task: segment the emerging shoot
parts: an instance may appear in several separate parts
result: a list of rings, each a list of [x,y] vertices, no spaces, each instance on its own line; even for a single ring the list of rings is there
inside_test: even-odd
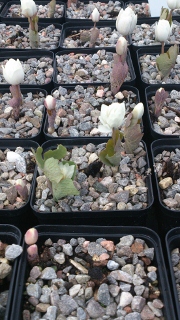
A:
[[[48,13],[48,18],[53,18],[55,13],[56,4],[56,0],[51,0],[49,4]]]
[[[100,18],[100,14],[97,8],[95,8],[92,13],[91,16],[92,21],[94,22],[94,26],[91,31],[90,36],[90,42],[89,47],[94,47],[96,41],[99,35],[99,30],[100,29],[96,28],[96,24],[99,20]]]
[[[45,106],[47,110],[48,122],[48,131],[51,135],[54,131],[54,126],[56,114],[56,99],[50,95],[48,95],[45,100],[44,103]]]
[[[31,48],[38,48],[39,44],[38,26],[38,22],[37,9],[35,2],[32,0],[21,0],[21,10],[23,15],[28,18],[29,26],[29,34],[30,44]]]

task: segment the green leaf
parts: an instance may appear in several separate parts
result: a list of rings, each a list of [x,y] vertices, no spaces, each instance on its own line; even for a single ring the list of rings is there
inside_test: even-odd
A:
[[[52,185],[53,197],[55,201],[57,201],[62,198],[69,195],[79,195],[79,192],[74,185],[73,181],[71,179],[67,178],[60,181],[60,183],[53,182]]]
[[[176,43],[175,45],[170,47],[166,53],[160,54],[160,55],[156,60],[156,64],[160,74],[162,78],[168,76],[171,70],[174,66],[178,55],[179,49],[178,45]]]
[[[119,149],[117,153],[115,150],[114,140],[113,139],[109,139],[106,145],[106,148],[100,152],[99,157],[101,161],[105,164],[109,166],[115,166],[119,164],[121,157],[121,155],[119,151]]]
[[[59,183],[63,176],[61,173],[59,166],[59,162],[58,159],[50,158],[46,160],[44,164],[44,173],[47,178],[53,183],[54,182]]]
[[[44,153],[44,158],[45,162],[48,158],[52,158],[60,160],[61,159],[65,157],[67,153],[67,150],[64,146],[60,144],[60,145],[57,146],[57,149],[53,150],[48,150],[48,151]]]
[[[36,152],[33,148],[31,149],[33,153],[37,163],[40,168],[43,169],[44,167],[44,162],[45,162],[42,157],[42,153],[43,149],[42,147],[38,147],[36,150]]]

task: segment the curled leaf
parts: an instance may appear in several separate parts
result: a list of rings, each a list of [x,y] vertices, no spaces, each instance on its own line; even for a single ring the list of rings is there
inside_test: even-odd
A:
[[[165,91],[164,88],[161,88],[157,90],[155,96],[155,105],[154,114],[157,118],[161,115],[161,111],[165,101],[168,96],[168,92]]]
[[[114,95],[119,92],[120,88],[125,80],[127,76],[128,72],[128,66],[126,60],[123,64],[121,56],[120,56],[117,54],[116,54],[114,56],[114,62],[112,72],[110,77],[111,89],[111,90],[113,94]]]
[[[140,142],[143,136],[143,133],[141,132],[141,128],[139,123],[135,124],[133,124],[132,117],[132,113],[130,113],[127,118],[125,125],[124,133],[125,145],[125,149],[126,153],[131,154],[132,154],[135,149],[139,146],[139,142]]]

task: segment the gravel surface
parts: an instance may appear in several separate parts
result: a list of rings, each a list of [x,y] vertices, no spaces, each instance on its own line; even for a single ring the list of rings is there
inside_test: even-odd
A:
[[[147,24],[143,23],[143,24],[137,24],[132,34],[132,45],[137,46],[146,46],[161,45],[159,41],[158,43],[155,39],[155,27],[156,23],[152,24]],[[172,33],[168,40],[167,39],[166,44],[179,44],[180,42],[180,23],[174,20],[173,19],[173,24]]]
[[[8,10],[8,11],[5,16],[13,18],[14,17],[25,18],[21,13],[21,5],[15,4],[11,4]],[[39,6],[36,2],[37,10],[37,14],[39,18],[47,18],[48,20],[48,4],[42,5],[41,3]],[[64,14],[64,4],[56,4],[56,6],[54,18],[62,18]]]
[[[67,320],[83,319],[109,319],[131,320],[163,319],[163,303],[160,290],[158,267],[155,262],[156,252],[153,246],[146,243],[146,241],[140,238],[135,238],[131,235],[127,235],[118,239],[117,242],[104,238],[99,238],[92,241],[82,237],[76,238],[72,238],[68,241],[61,239],[54,243],[50,238],[45,241],[42,248],[39,248],[40,255],[37,257],[38,265],[34,260],[29,268],[28,277],[25,281],[25,291],[23,307],[23,315],[25,320],[36,319]]]
[[[91,19],[91,13],[93,12],[94,8],[97,8],[100,14],[100,20],[114,20],[116,19],[121,8],[123,8],[123,4],[119,1],[110,1],[112,0],[105,2],[96,1],[98,2],[89,1],[89,3],[84,4],[84,2],[82,2],[78,1],[78,6],[76,6],[73,2],[71,6],[71,7],[66,9],[66,17],[69,19]]]
[[[93,178],[91,174],[92,173],[91,168],[97,164],[99,152],[105,147],[105,143],[96,146],[91,143],[81,147],[74,147],[71,152],[70,149],[65,159],[74,161],[77,165],[77,174],[75,178],[75,185],[80,192],[80,196],[68,196],[56,203],[52,198],[52,196],[47,184],[46,178],[43,174],[37,177],[37,181],[35,202],[33,205],[35,210],[48,212],[85,211],[110,210],[139,210],[147,208],[148,204],[147,193],[148,195],[148,189],[146,184],[147,170],[146,154],[142,144],[135,150],[134,155],[129,155],[123,154],[119,167],[109,167],[105,165],[102,165],[100,170]],[[96,162],[92,165],[95,160]]]
[[[31,49],[29,38],[29,28],[24,28],[17,24],[16,25],[0,24],[0,48],[17,49]],[[58,48],[60,39],[61,31],[61,30],[57,28],[52,24],[44,28],[40,27],[39,30],[39,49],[53,50],[57,48]]]
[[[158,54],[144,54],[138,58],[140,67],[141,77],[142,81],[146,83],[147,84],[180,84],[180,75],[179,68],[180,60],[180,56],[179,54],[176,60],[175,66],[172,68],[169,76],[163,79],[161,79],[161,77],[156,67],[156,58],[160,55]]]
[[[39,134],[42,125],[42,121],[44,113],[44,101],[45,97],[43,93],[41,92],[34,94],[30,92],[23,95],[23,104],[21,108],[19,121],[16,121],[12,116],[12,109],[8,102],[12,97],[11,93],[0,94],[0,138],[33,138]]]
[[[97,53],[75,53],[61,54],[63,55],[56,54],[56,61],[57,75],[55,78],[55,82],[59,84],[84,83],[91,83],[95,82],[96,83],[101,82],[106,83],[110,82],[110,76],[113,64],[113,52],[109,52],[105,50],[98,50]],[[125,81],[131,81],[131,76],[129,71]]]
[[[169,135],[176,135],[180,136],[180,106],[179,108],[180,100],[180,92],[175,90],[173,90],[169,92],[169,96],[166,100],[162,109],[161,115],[157,118],[154,117],[154,112],[153,114],[154,106],[154,96],[148,99],[148,105],[151,119],[154,131],[155,131],[160,134]],[[174,109],[170,110],[169,107]]]
[[[70,35],[68,29],[68,36],[64,35],[63,43],[63,47],[68,49],[69,48],[88,48],[90,43],[89,38],[92,29],[88,30],[89,29],[82,29],[78,30],[74,30],[70,31]],[[117,42],[117,41],[121,35],[120,34],[117,30],[111,27],[102,27],[97,29],[99,29],[99,36],[97,39],[95,43],[95,47],[115,47]],[[85,38],[88,40],[84,40],[84,35],[88,34],[86,35],[89,35]]]
[[[175,210],[180,210],[180,170],[180,149],[174,147],[174,151],[167,151],[165,150],[161,153],[154,157],[155,167],[155,171],[157,175],[159,186],[162,204],[168,208],[166,209]]]
[[[31,85],[44,85],[50,83],[52,79],[53,71],[53,59],[47,56],[43,56],[39,58],[30,58],[26,60],[21,60],[20,56],[19,59],[23,67],[25,76],[24,77],[24,82],[22,82],[23,86],[24,84]],[[0,84],[7,84],[3,76],[2,66],[0,69]],[[7,64],[5,63],[9,60],[6,59],[4,61],[1,57],[1,66]]]
[[[108,105],[114,102],[120,102],[125,101],[126,109],[126,115],[134,109],[135,105],[139,102],[137,95],[131,91],[124,90],[117,95],[122,99],[118,99],[117,97],[113,96],[108,85],[104,86],[88,86],[87,89],[82,86],[78,85],[73,89],[67,89],[60,86],[60,87],[53,92],[53,95],[56,99],[56,105],[57,115],[55,121],[55,132],[51,135],[54,137],[58,137],[63,136],[68,137],[99,136],[106,135],[98,132],[99,117],[102,103]],[[47,134],[47,128],[46,131]]]
[[[179,271],[180,257],[180,251],[179,247],[175,248],[174,248],[171,253],[172,266],[173,266],[175,281],[176,281],[176,285],[178,297],[179,303],[180,301],[180,275]]]
[[[135,13],[136,14],[138,15],[138,18],[144,18],[151,17],[150,8],[149,9],[149,4],[145,2],[139,3],[135,3],[131,2],[126,5],[131,8]]]
[[[28,195],[30,192],[31,182],[32,182],[35,164],[32,159],[32,151],[25,151],[22,147],[18,147],[14,152],[20,156],[12,162],[7,161],[7,151],[13,151],[9,149],[4,150],[0,150],[0,173],[1,171],[0,180],[0,209],[6,209],[10,210],[17,209],[25,205],[26,201],[21,198],[17,192],[17,189],[15,185],[17,179],[23,179],[28,189]]]

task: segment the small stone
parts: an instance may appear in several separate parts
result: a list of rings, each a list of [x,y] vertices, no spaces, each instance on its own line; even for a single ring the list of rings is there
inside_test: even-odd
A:
[[[12,261],[18,257],[22,252],[23,250],[21,246],[19,245],[14,244],[7,246],[5,252],[5,256],[8,260],[12,260]]]
[[[119,306],[123,308],[128,305],[131,304],[131,303],[133,299],[133,297],[131,293],[127,292],[122,292],[120,296],[120,299]]]
[[[173,181],[171,177],[167,177],[163,179],[159,182],[160,189],[161,188],[162,189],[166,189],[173,184]]]
[[[42,271],[40,278],[45,280],[49,280],[57,278],[57,277],[56,273],[54,269],[50,267],[47,267],[43,270]]]

